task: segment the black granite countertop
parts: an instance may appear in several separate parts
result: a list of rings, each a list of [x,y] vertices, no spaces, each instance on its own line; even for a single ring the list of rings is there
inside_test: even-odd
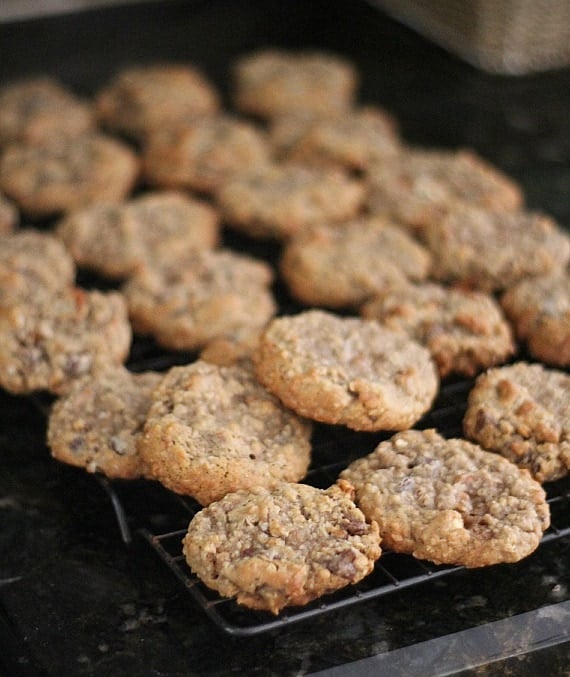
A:
[[[217,629],[141,537],[125,546],[107,493],[91,475],[52,460],[45,445],[45,416],[36,400],[0,393],[0,674],[17,675],[141,675],[301,675],[324,671],[331,675],[432,675],[461,673],[472,675],[570,675],[570,539],[547,543],[521,563],[463,572],[253,637],[230,637]],[[83,93],[90,93],[124,61],[176,58],[196,59],[222,88],[227,86],[227,65],[234,55],[263,44],[327,47],[351,57],[363,73],[361,101],[381,103],[396,115],[408,143],[444,147],[469,146],[522,182],[529,207],[544,210],[570,227],[570,70],[513,78],[488,75],[471,68],[364,3],[347,0],[300,2],[224,0],[152,3],[0,25],[0,81],[37,72],[52,72]]]

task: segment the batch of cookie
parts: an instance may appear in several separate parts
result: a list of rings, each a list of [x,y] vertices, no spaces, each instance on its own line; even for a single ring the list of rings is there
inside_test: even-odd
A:
[[[122,66],[88,101],[47,75],[6,84],[0,90],[0,386],[17,395],[46,390],[56,396],[48,419],[47,442],[55,459],[116,479],[148,478],[171,491],[192,496],[202,507],[190,523],[182,548],[190,568],[209,586],[251,608],[278,612],[361,580],[371,572],[383,548],[435,562],[473,567],[518,561],[534,551],[550,521],[543,484],[566,476],[570,467],[570,238],[548,215],[526,210],[520,186],[472,151],[416,148],[405,143],[395,119],[383,107],[358,103],[359,75],[354,65],[334,54],[269,49],[242,56],[231,68],[230,104],[223,108],[221,95],[195,63]],[[333,485],[324,490],[302,483],[311,465],[311,436],[315,422],[367,432],[385,431],[390,434],[370,455],[349,462]],[[413,429],[432,406],[442,380],[454,375],[474,379],[463,424],[465,439],[446,439],[435,430]],[[166,351],[190,351],[197,358],[163,372],[134,372],[127,367],[133,336],[149,335]],[[278,264],[223,245],[222,233],[235,231],[252,240],[278,243]],[[81,288],[76,283],[77,267],[111,281],[112,291]],[[295,301],[299,312],[283,314],[273,293],[278,282]],[[516,361],[523,346],[530,361]]]

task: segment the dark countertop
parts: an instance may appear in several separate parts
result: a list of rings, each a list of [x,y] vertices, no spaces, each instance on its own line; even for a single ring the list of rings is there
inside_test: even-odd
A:
[[[569,645],[570,611],[570,538],[548,543],[521,563],[463,572],[255,637],[231,637],[219,632],[142,539],[123,545],[108,495],[90,475],[52,460],[45,445],[45,417],[33,400],[0,394],[0,674],[17,675],[225,675],[232,672],[261,675],[298,675],[324,671],[333,675],[430,675],[443,674],[494,675],[570,675]],[[404,138],[410,143],[446,147],[470,146],[522,182],[529,206],[546,211],[570,227],[570,70],[511,79],[478,72],[361,2],[254,2],[248,1],[152,3],[0,26],[0,80],[49,69],[86,94],[102,83],[121,62],[155,57],[196,59],[222,87],[227,85],[227,64],[233,55],[262,44],[325,46],[353,57],[363,74],[361,100],[382,103],[398,117]]]

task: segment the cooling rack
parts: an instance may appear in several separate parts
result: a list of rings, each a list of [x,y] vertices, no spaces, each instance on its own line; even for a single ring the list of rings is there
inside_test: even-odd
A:
[[[407,555],[384,551],[372,574],[356,585],[350,586],[302,607],[286,609],[277,617],[267,612],[249,610],[239,606],[233,599],[223,598],[202,584],[185,563],[181,543],[189,522],[201,507],[191,499],[175,494],[153,484],[147,514],[135,519],[125,505],[121,493],[128,490],[130,483],[114,482],[99,477],[98,481],[107,493],[113,506],[123,541],[128,544],[136,537],[142,537],[180,583],[183,589],[219,629],[232,636],[252,636],[306,620],[371,599],[394,594],[411,587],[432,584],[435,580],[458,573],[469,574],[462,567],[438,566]],[[377,444],[390,434],[363,433],[317,424],[313,439],[313,462],[305,482],[321,488],[330,486],[343,468],[354,459],[371,452]],[[444,383],[433,408],[416,427],[421,428],[435,428],[446,437],[460,436],[467,395],[472,385],[471,379]],[[540,547],[570,534],[570,482],[565,480],[546,485],[547,497],[551,512],[551,526],[544,534]],[[183,363],[189,356],[182,355],[153,354],[152,346],[143,344],[136,348],[137,361],[133,369],[165,368],[170,364]],[[160,504],[160,519],[150,518],[153,499]],[[132,522],[139,522],[135,529],[131,528]]]

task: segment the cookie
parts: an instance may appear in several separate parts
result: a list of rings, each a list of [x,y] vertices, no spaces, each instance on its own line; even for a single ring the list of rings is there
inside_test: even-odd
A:
[[[241,56],[232,69],[233,101],[237,110],[267,119],[280,115],[299,112],[309,112],[315,114],[329,114],[332,110],[341,113],[349,110],[354,102],[359,81],[358,73],[353,64],[341,57],[327,52],[311,50],[289,51],[274,49],[264,49]]]
[[[77,96],[56,79],[46,76],[11,81],[0,88],[0,147],[13,143],[42,143],[56,137],[76,137],[93,129],[95,125],[95,117],[91,105]]]
[[[67,394],[56,400],[49,414],[47,434],[47,441],[53,457],[62,462],[82,468],[91,473],[100,473],[112,479],[135,479],[145,475],[145,468],[137,449],[137,445],[151,400],[151,393],[164,375],[155,372],[131,373],[125,367],[115,366],[104,368],[75,382]]]
[[[531,356],[552,365],[562,367],[570,367],[570,272],[561,271],[556,274],[546,275],[522,280],[506,291],[501,298],[501,304],[512,323],[517,338],[526,343]]]
[[[366,522],[363,513],[353,504],[351,487],[346,483],[324,490],[301,484],[286,483],[270,490],[263,488],[232,493],[199,512],[191,521],[183,541],[183,553],[190,568],[206,585],[226,597],[235,597],[238,604],[278,614],[284,607],[304,605],[315,599],[361,580],[373,571],[375,561],[381,556],[377,524]]]
[[[149,134],[189,117],[205,115],[216,113],[220,108],[219,96],[213,85],[194,64],[184,63],[155,63],[150,65],[130,66],[122,69],[96,94],[95,107],[99,121],[108,129],[125,134],[137,140],[142,140]]]
[[[203,505],[216,501],[229,492],[261,486],[271,487],[282,481],[297,481],[305,477],[310,461],[311,425],[287,409],[256,380],[251,365],[218,366],[200,360],[185,366],[171,368],[154,392],[139,446],[139,450],[151,476],[173,492],[190,495]]]
[[[356,215],[364,199],[364,188],[361,182],[337,170],[288,165],[271,165],[259,169],[241,173],[222,186],[215,197],[223,218],[228,225],[253,237],[283,240],[310,226],[324,222],[334,222],[349,219]]]
[[[497,291],[507,288],[525,277],[541,275],[564,267],[570,258],[570,237],[548,216],[532,212],[492,212],[480,209],[466,208],[449,213],[438,222],[430,225],[425,231],[425,243],[432,254],[432,275],[435,279],[487,291]]]
[[[570,375],[558,370],[545,368],[541,365],[520,362],[513,365],[492,369],[478,377],[468,397],[468,405],[463,422],[465,434],[486,449],[497,452],[519,466],[528,469],[534,478],[540,482],[553,481],[568,474],[570,467]]]
[[[122,142],[99,133],[81,135],[75,139],[55,138],[40,144],[12,144],[5,149],[0,158],[0,187],[29,217],[48,217],[99,201],[119,201],[127,196],[138,178],[139,164],[136,154]]]
[[[360,311],[363,317],[376,320],[391,330],[401,331],[428,348],[438,368],[440,377],[444,378],[454,373],[471,377],[484,369],[507,361],[515,351],[511,329],[498,303],[490,296],[481,292],[446,287],[432,283],[416,284],[396,284],[384,290],[361,307]]]
[[[258,379],[286,405],[304,417],[329,424],[340,424],[356,430],[400,430],[411,426],[430,408],[438,388],[438,379],[435,367],[427,350],[404,335],[380,327],[377,322],[351,317],[342,317],[320,310],[310,310],[296,315],[279,317],[272,320],[261,336],[258,349],[253,355]]]
[[[219,220],[216,210],[210,205],[179,192],[171,191],[157,191],[147,193],[124,203],[99,203],[70,213],[57,224],[56,232],[68,249],[78,265],[94,270],[104,276],[114,278],[125,278],[132,274],[140,267],[151,264],[153,260],[176,255],[181,251],[196,248],[212,248],[217,245],[219,238]]]
[[[535,550],[550,520],[549,509],[542,487],[526,473],[501,456],[487,452],[467,441],[459,439],[445,439],[434,430],[408,430],[380,443],[371,454],[350,464],[339,476],[355,486],[357,504],[368,519],[377,521],[384,546],[396,552],[409,554],[435,563],[478,567],[521,560]]]
[[[169,188],[184,188],[210,194],[216,191],[235,175],[266,164],[269,160],[269,146],[263,132],[251,123],[226,114],[199,118],[159,130],[149,136],[143,150],[143,169],[145,178],[150,185]]]
[[[174,258],[167,258],[138,271],[127,282],[123,289],[126,297],[133,326],[137,333],[152,334],[161,346],[176,350],[196,350],[202,348],[214,339],[224,336],[237,330],[261,328],[276,313],[276,305],[270,287],[274,275],[268,263],[228,250],[193,250]]]
[[[338,225],[320,225],[299,232],[286,243],[279,262],[280,271],[292,295],[305,304],[333,308],[356,307],[391,283],[425,279],[429,271],[431,257],[427,250],[400,228],[383,218],[361,217]]]
[[[19,216],[17,208],[13,203],[0,193],[0,234],[11,232],[18,224],[19,220]]]
[[[67,391],[75,380],[89,374],[106,365],[121,365],[130,351],[131,331],[124,298],[117,292],[104,293],[73,288],[56,293],[50,292],[37,293],[30,301],[0,306],[0,385],[13,394],[26,394],[43,389],[59,395]]]
[[[262,328],[238,327],[237,329],[215,338],[206,345],[200,352],[199,356],[201,360],[222,366],[227,366],[241,362],[251,362],[253,354],[258,346]]]
[[[395,121],[387,112],[378,107],[369,106],[353,110],[339,116],[318,119],[308,124],[306,130],[300,133],[296,141],[290,143],[286,156],[287,160],[318,166],[332,166],[357,171],[363,171],[377,164],[392,158],[400,152],[401,144]],[[274,130],[274,135],[282,134],[280,140],[283,144],[284,130]]]
[[[414,232],[421,233],[429,225],[438,222],[449,209],[458,209],[469,205],[492,211],[511,211],[521,208],[523,201],[522,191],[516,182],[472,151],[466,150],[449,151],[410,149],[403,149],[400,154],[371,168],[368,175],[369,183],[367,205],[371,213],[382,215],[395,219]]]
[[[61,291],[73,285],[75,278],[75,264],[64,246],[58,239],[48,232],[28,228],[19,230],[0,236],[0,305],[5,305],[31,301],[36,294],[47,291]]]

